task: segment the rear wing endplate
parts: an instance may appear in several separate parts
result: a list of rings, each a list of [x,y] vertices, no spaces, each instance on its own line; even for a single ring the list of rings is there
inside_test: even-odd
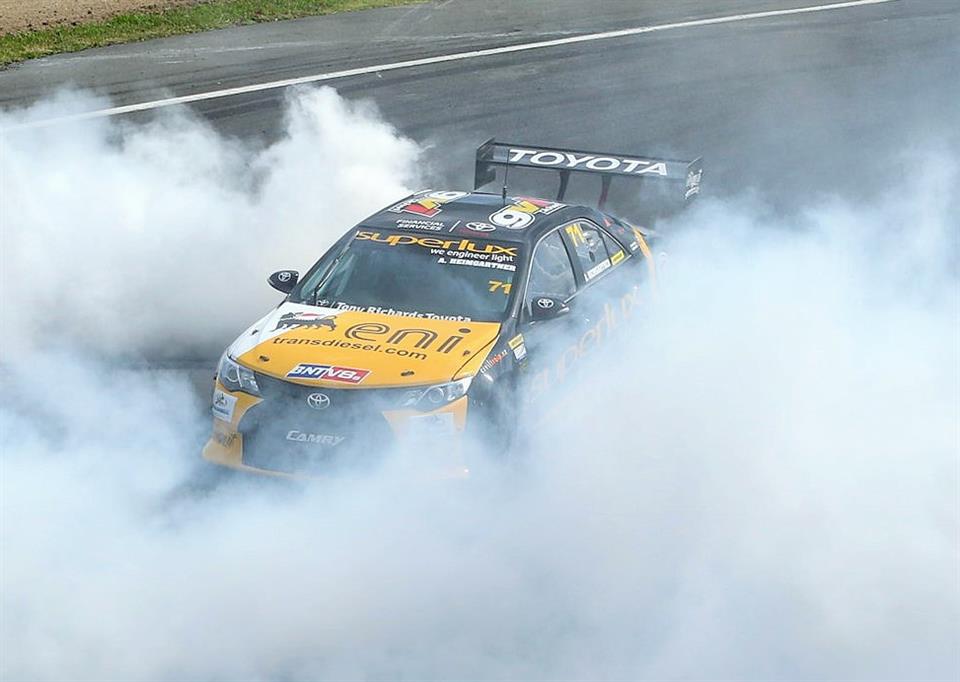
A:
[[[610,184],[614,178],[653,182],[662,181],[676,185],[674,198],[681,201],[689,201],[699,193],[702,174],[702,157],[690,161],[656,158],[618,153],[595,152],[504,143],[491,138],[476,150],[474,190],[496,180],[496,166],[525,168],[558,172],[560,179],[557,201],[563,200],[571,173],[585,173],[601,175],[601,194],[598,204],[601,208],[606,200]]]

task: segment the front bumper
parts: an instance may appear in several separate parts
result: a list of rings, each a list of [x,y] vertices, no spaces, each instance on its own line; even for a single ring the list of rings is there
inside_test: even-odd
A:
[[[419,460],[442,477],[462,477],[468,474],[460,442],[467,422],[468,398],[463,397],[431,412],[422,412],[410,409],[392,409],[401,391],[397,389],[333,389],[305,386],[258,375],[263,398],[226,390],[219,381],[215,382],[213,431],[202,452],[203,458],[215,464],[263,475],[285,477],[323,477],[347,470],[355,471],[376,466],[390,450],[397,450],[402,454],[416,452]],[[315,393],[327,395],[328,403],[323,409],[312,409],[306,398]]]

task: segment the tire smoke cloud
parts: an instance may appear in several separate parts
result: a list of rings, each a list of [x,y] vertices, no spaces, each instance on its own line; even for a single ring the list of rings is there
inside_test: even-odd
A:
[[[288,133],[277,145],[252,152],[182,112],[138,125],[106,121],[2,136],[0,158],[5,396],[0,411],[2,519],[0,677],[13,680],[346,679],[953,679],[960,671],[957,655],[960,368],[956,156],[918,152],[924,172],[866,204],[831,198],[776,217],[755,197],[714,197],[662,226],[665,262],[655,301],[620,321],[617,338],[580,360],[575,382],[559,388],[560,418],[535,434],[519,465],[464,483],[425,480],[401,466],[404,453],[377,475],[290,487],[240,479],[210,489],[194,484],[199,447],[209,428],[207,397],[179,370],[129,368],[129,357],[181,358],[220,347],[274,301],[262,278],[279,267],[305,267],[350,224],[416,187],[422,152],[369,110],[324,89],[302,91],[288,102]],[[75,93],[27,112],[3,114],[0,124],[90,105]]]
[[[224,137],[184,109],[164,113],[140,126],[103,119],[48,127],[22,128],[23,124],[105,106],[85,94],[69,92],[27,110],[0,115],[0,129],[21,126],[3,136],[3,287],[17,304],[4,306],[0,323],[13,332],[6,343],[19,345],[69,336],[69,345],[110,353],[137,353],[179,359],[191,354],[204,359],[278,298],[263,282],[270,271],[288,267],[304,270],[349,226],[416,186],[418,147],[383,124],[369,104],[349,104],[329,88],[299,91],[287,101],[285,136],[264,149],[251,149]]]

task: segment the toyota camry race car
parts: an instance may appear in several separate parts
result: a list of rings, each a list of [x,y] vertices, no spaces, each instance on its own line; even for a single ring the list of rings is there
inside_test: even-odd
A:
[[[654,282],[655,268],[645,229],[592,207],[562,203],[571,172],[601,175],[601,209],[612,179],[660,181],[681,204],[699,193],[701,163],[503,144],[490,140],[478,149],[474,192],[422,190],[382,210],[347,232],[302,276],[295,270],[276,271],[267,281],[287,296],[280,305],[243,332],[224,352],[217,371],[213,397],[213,432],[202,453],[207,460],[233,468],[278,475],[321,475],[372,462],[394,442],[432,442],[440,469],[464,471],[464,460],[453,445],[465,436],[497,453],[509,449],[522,404],[544,404],[548,392],[575,372],[579,358],[607,340]],[[560,189],[555,200],[499,194],[480,193],[475,190],[495,179],[497,166],[559,171]]]

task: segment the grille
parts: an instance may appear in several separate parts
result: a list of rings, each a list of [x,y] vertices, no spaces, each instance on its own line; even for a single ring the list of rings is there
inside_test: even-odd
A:
[[[332,473],[338,470],[369,467],[379,461],[381,454],[393,442],[393,434],[381,411],[397,406],[404,389],[332,389],[298,385],[257,373],[256,377],[264,400],[245,413],[239,424],[239,430],[243,435],[243,463],[258,468],[289,473]],[[306,399],[312,393],[322,393],[329,398],[329,405],[323,410],[311,409]]]

